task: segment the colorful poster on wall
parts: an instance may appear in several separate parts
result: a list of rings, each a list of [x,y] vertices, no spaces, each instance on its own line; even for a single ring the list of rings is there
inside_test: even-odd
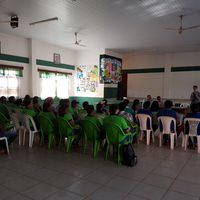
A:
[[[96,92],[98,85],[99,78],[98,74],[99,76],[98,70],[99,72],[98,66],[94,65],[93,66],[89,65],[81,65],[77,67],[77,92]]]
[[[106,55],[100,55],[100,83],[104,83],[109,84],[109,83],[116,84],[121,81],[122,77],[121,73],[122,69],[122,59]]]

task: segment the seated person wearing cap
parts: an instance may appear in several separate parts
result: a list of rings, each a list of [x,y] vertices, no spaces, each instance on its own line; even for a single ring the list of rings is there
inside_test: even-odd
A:
[[[105,120],[104,118],[103,123],[109,123],[109,122],[117,124],[124,132],[126,134],[128,134],[124,141],[121,142],[124,144],[128,141],[129,141],[130,135],[130,126],[129,128],[128,124],[124,118],[118,115],[118,109],[117,105],[113,104],[109,107],[110,116],[105,117]],[[133,135],[131,135],[131,143],[133,140]]]

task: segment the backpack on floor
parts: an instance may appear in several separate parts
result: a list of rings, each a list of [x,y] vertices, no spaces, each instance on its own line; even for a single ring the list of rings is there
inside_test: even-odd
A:
[[[124,144],[122,153],[123,161],[122,163],[127,166],[130,166],[131,167],[137,164],[137,155],[136,157],[135,152],[131,144],[127,144],[129,145],[125,145]]]

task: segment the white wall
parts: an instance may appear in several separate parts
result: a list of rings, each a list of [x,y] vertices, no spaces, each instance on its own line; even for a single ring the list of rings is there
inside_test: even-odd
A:
[[[19,37],[12,36],[7,34],[0,33],[1,48],[1,52],[2,54],[6,54],[18,56],[29,57],[30,52],[29,51],[29,45],[27,39]],[[21,66],[24,68],[23,71],[23,77],[20,77],[20,85],[19,96],[23,97],[26,94],[30,94],[31,90],[31,82],[28,80],[30,79],[29,76],[30,76],[29,72],[30,66],[29,64],[21,63],[17,62],[7,61],[0,60],[0,62],[1,64],[17,66]]]
[[[182,99],[189,99],[192,88],[192,85],[196,84],[200,86],[200,72],[171,72],[171,67],[176,66],[176,67],[181,66],[200,66],[200,52],[189,52],[185,53],[178,53],[151,55],[146,55],[126,54],[124,55],[123,64],[123,69],[156,68],[165,68],[165,73],[152,73],[130,74],[128,76],[128,97],[146,97],[147,94],[151,94],[155,97],[158,95],[165,97],[163,98]]]

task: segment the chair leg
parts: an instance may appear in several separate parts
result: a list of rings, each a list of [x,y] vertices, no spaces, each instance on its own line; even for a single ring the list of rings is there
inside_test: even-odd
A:
[[[142,141],[143,137],[143,131],[140,131],[140,141]]]
[[[184,148],[185,142],[185,136],[183,132],[182,133],[182,146],[181,144],[182,148]]]
[[[8,143],[7,139],[5,139],[6,147],[8,156],[10,153]]]
[[[184,144],[184,148],[186,152],[187,149],[188,139],[188,135],[185,135]]]
[[[198,153],[200,153],[200,136],[197,136],[197,143]]]
[[[150,135],[151,131],[149,130],[147,130],[146,133],[146,142],[148,146],[150,143]]]
[[[25,144],[25,140],[26,134],[26,130],[24,130],[23,135],[23,147]]]
[[[35,133],[36,132],[32,132],[31,145],[32,148],[34,140]]]
[[[31,147],[32,139],[32,131],[29,131],[29,146],[31,149],[32,145]]]
[[[118,150],[117,148],[118,152],[117,151],[118,155],[117,160],[118,162],[118,166],[120,163],[120,158],[121,160],[120,153],[120,146],[118,144]]]
[[[18,130],[19,138],[19,146],[21,146],[21,129]]]
[[[175,135],[176,134],[172,133],[170,135],[170,149],[173,150],[174,148],[174,141]]]
[[[151,130],[153,144],[154,144],[155,141],[154,136],[154,132],[152,131]]]
[[[162,142],[163,134],[161,132],[159,135],[159,146],[161,147],[162,146]]]

